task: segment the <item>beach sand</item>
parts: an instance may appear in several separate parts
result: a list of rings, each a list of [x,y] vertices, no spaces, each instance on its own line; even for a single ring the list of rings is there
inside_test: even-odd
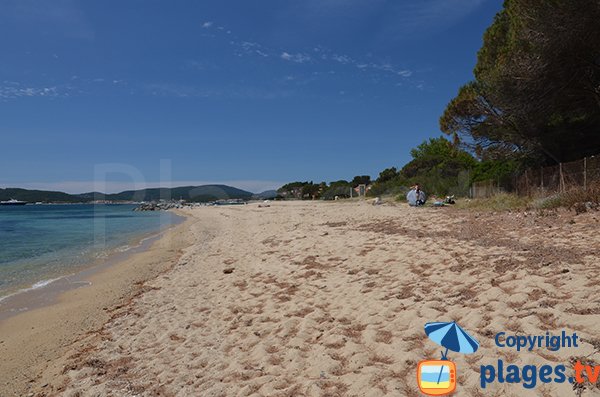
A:
[[[56,376],[64,367],[64,360],[66,356],[81,350],[87,337],[95,336],[97,331],[112,318],[114,311],[129,304],[133,298],[145,290],[144,282],[154,278],[174,265],[181,254],[181,249],[187,246],[189,242],[184,232],[194,220],[189,220],[162,233],[159,239],[153,242],[146,251],[130,255],[120,253],[116,256],[127,258],[119,262],[109,265],[99,265],[83,272],[74,278],[82,277],[89,283],[78,283],[86,286],[69,290],[57,296],[54,302],[40,306],[4,320],[0,321],[0,397],[32,395],[35,387],[56,381]],[[21,304],[29,298],[19,296]],[[34,305],[40,305],[37,298]],[[52,292],[45,295],[56,295]]]
[[[189,240],[173,268],[140,286],[140,292],[130,302],[100,315],[93,325],[109,320],[56,359],[31,386],[32,395],[106,396],[420,396],[416,382],[417,363],[424,359],[439,359],[441,348],[428,338],[423,329],[425,322],[456,321],[480,342],[480,349],[472,355],[449,353],[457,368],[457,396],[575,396],[571,383],[548,383],[529,390],[518,384],[492,383],[484,390],[479,387],[480,365],[496,364],[499,358],[507,364],[566,364],[568,376],[572,374],[570,360],[585,356],[588,364],[597,360],[600,346],[598,268],[600,242],[598,212],[576,216],[571,213],[478,213],[445,208],[411,208],[401,204],[374,206],[367,201],[338,202],[273,202],[269,208],[255,205],[185,209],[189,220],[179,232]],[[494,345],[495,333],[539,335],[564,331],[580,335],[580,347],[551,352],[545,348],[522,352]],[[583,396],[600,395],[598,388],[588,384]],[[147,256],[159,262],[160,246]],[[14,343],[3,336],[3,345]]]

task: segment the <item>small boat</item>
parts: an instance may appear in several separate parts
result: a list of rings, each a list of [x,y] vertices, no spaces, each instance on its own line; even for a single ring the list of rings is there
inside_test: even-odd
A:
[[[4,201],[0,201],[0,205],[12,206],[23,205],[27,204],[27,202],[13,199],[9,199],[11,200]]]

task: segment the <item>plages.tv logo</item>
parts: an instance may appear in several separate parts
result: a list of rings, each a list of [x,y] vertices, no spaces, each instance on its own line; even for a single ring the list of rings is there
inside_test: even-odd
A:
[[[440,360],[423,360],[418,363],[417,372],[417,381],[420,391],[424,394],[432,396],[438,396],[450,394],[456,389],[457,372],[455,363],[449,360],[447,356],[449,350],[459,353],[466,354],[474,353],[479,348],[479,343],[455,322],[434,322],[425,324],[425,331],[429,338],[447,350],[440,352],[442,356]]]

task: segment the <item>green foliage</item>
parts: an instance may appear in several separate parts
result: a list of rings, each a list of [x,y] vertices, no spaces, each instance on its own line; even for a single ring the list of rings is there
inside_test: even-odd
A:
[[[337,180],[339,181],[334,181],[330,183],[331,188],[332,187],[337,186],[350,186],[350,182],[349,182],[345,180]]]
[[[341,183],[332,183],[324,192],[321,197],[326,200],[333,200],[337,196],[341,198],[350,198],[350,191],[353,187],[348,183],[345,184]]]
[[[515,160],[493,160],[483,161],[477,164],[473,169],[471,178],[471,182],[491,180],[498,181],[501,185],[506,186],[509,180],[515,176],[520,169],[520,164]]]
[[[400,174],[409,185],[419,183],[425,191],[430,194],[443,195],[450,194],[465,195],[468,189],[468,172],[477,165],[476,159],[469,153],[457,147],[444,137],[430,139],[411,151],[413,159],[402,168]]]
[[[429,139],[410,151],[413,159],[399,171],[394,167],[382,171],[370,190],[370,196],[393,195],[404,196],[410,187],[418,182],[428,194],[444,195],[448,194],[467,195],[470,181],[470,171],[478,165],[477,160],[469,153],[453,144],[443,137]]]
[[[371,189],[368,194],[368,195],[373,197],[377,196],[392,195],[405,194],[408,190],[409,183],[406,178],[402,177],[400,174],[396,174],[393,178],[380,180],[379,178],[372,186]]]
[[[301,182],[297,181],[295,182],[288,183],[277,189],[278,194],[279,193],[288,192],[293,190],[296,189],[301,188],[306,185],[310,183],[308,182]]]
[[[333,181],[328,186],[324,181],[319,184],[315,184],[312,182],[293,182],[286,184],[276,191],[284,198],[309,199],[321,199],[332,200],[337,196],[341,198],[349,198],[351,194],[351,190],[355,187],[361,184],[369,185],[371,183],[370,176],[366,175],[355,176],[352,181],[342,180]]]
[[[459,208],[483,211],[504,211],[521,210],[529,208],[532,204],[528,198],[508,193],[499,193],[491,197],[486,198],[467,200],[458,200],[456,207]]]
[[[370,196],[397,195],[406,191],[406,184],[404,179],[400,174],[396,167],[391,167],[380,172],[379,176],[373,184],[368,194]]]
[[[352,181],[351,183],[353,187],[357,187],[357,186],[362,184],[366,185],[370,184],[371,180],[370,181],[370,176],[366,175],[363,175],[359,176],[355,176]]]
[[[460,171],[473,168],[477,163],[473,156],[467,152],[455,146],[445,138],[441,137],[437,138],[431,138],[410,151],[413,160],[403,167],[401,173],[408,178],[413,178],[424,171],[433,170],[437,172],[442,176],[452,177],[457,176]]]
[[[302,198],[307,199],[319,198],[320,197],[321,187],[320,185],[314,184],[312,182],[308,184],[305,184],[302,188],[301,193],[302,191]]]
[[[283,198],[306,199],[310,200],[320,198],[323,193],[326,189],[327,185],[324,181],[319,184],[315,184],[311,181],[309,182],[292,182],[284,185],[277,190],[278,194]]]
[[[440,120],[440,129],[455,139],[476,149],[478,155],[484,155],[485,151],[500,149],[506,157],[526,156],[551,162],[566,161],[597,153],[600,148],[600,75],[600,2],[593,0],[570,1],[566,0],[506,0],[503,8],[486,32],[474,72],[475,80],[462,87],[455,98],[451,100]]]
[[[381,172],[380,172],[379,176],[376,181],[378,183],[384,183],[394,179],[398,177],[399,174],[396,168],[397,167],[392,167],[386,169]]]

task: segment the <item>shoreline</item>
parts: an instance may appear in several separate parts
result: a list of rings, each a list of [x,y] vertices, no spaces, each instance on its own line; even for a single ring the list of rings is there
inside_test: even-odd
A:
[[[0,323],[9,318],[26,312],[30,310],[39,309],[56,303],[59,295],[68,291],[91,285],[87,279],[100,272],[125,261],[133,255],[144,251],[171,229],[184,223],[187,218],[183,215],[175,214],[176,218],[172,224],[161,230],[143,233],[129,240],[124,244],[107,249],[102,257],[96,258],[86,264],[82,264],[71,272],[48,279],[44,279],[37,281],[29,287],[22,288],[6,295],[0,296]]]
[[[461,374],[457,381],[461,395],[479,396],[479,365],[504,356],[516,365],[542,365],[548,361],[567,364],[575,356],[590,356],[598,350],[593,343],[599,338],[594,301],[598,299],[597,251],[592,248],[600,243],[595,212],[576,216],[572,214],[484,213],[427,208],[415,209],[404,205],[386,204],[379,206],[358,202],[280,202],[264,208],[257,205],[184,209],[189,220],[172,234],[185,237],[176,253],[172,244],[155,244],[140,263],[160,262],[159,254],[171,261],[134,289],[129,286],[130,294],[94,311],[70,313],[78,319],[80,336],[75,342],[54,338],[27,349],[46,365],[30,371],[43,374],[22,379],[22,390],[0,390],[2,396],[151,395],[256,395],[285,396],[360,395],[419,396],[414,374],[419,360],[439,358],[439,350],[422,329],[430,321],[456,321],[481,343],[478,352],[470,357],[452,355]],[[584,342],[576,350],[536,351],[513,355],[497,348],[492,337],[502,330],[532,335],[576,331]],[[495,383],[486,387],[492,394],[534,396],[539,394],[515,385]],[[565,396],[571,392],[571,383],[544,385],[545,391]],[[84,328],[86,315],[93,316],[96,326]],[[71,302],[79,289],[62,296]],[[27,364],[25,357],[16,356],[22,366]],[[594,393],[600,389],[587,383]],[[79,299],[94,299],[90,294]],[[48,345],[60,348],[48,351]]]
[[[456,385],[461,395],[479,396],[479,366],[508,354],[494,346],[493,335],[503,330],[533,335],[546,332],[573,331],[589,342],[599,338],[595,310],[598,253],[590,247],[599,243],[596,214],[579,215],[575,220],[572,214],[478,213],[431,208],[414,209],[402,204],[374,206],[366,202],[277,202],[262,208],[257,205],[196,208],[185,211],[200,221],[186,231],[193,242],[175,268],[150,282],[146,291],[118,312],[84,347],[70,356],[61,379],[41,390],[39,395],[129,395],[218,396],[250,395],[315,397],[324,395],[419,396],[415,376],[418,361],[440,357],[438,345],[428,339],[423,327],[427,321],[456,321],[482,344],[473,357],[452,356],[461,372]],[[568,364],[571,356],[586,356],[595,352],[593,344],[585,343],[577,349],[554,352],[535,351],[507,357],[515,365],[543,364],[549,360]],[[486,386],[491,394],[534,396],[539,394],[516,385],[495,383]],[[545,391],[562,396],[573,392],[571,383],[545,385]]]
[[[184,231],[194,222],[192,218],[177,210],[176,215],[181,216],[183,220],[157,233],[141,236],[131,249],[119,252],[120,246],[111,251],[109,260],[104,260],[78,272],[71,276],[64,276],[44,287],[16,294],[4,300],[16,299],[17,306],[24,296],[28,303],[33,300],[35,304],[24,311],[13,313],[3,316],[0,312],[0,356],[4,357],[0,364],[0,373],[4,374],[0,388],[0,396],[27,395],[35,383],[49,383],[53,377],[45,378],[49,374],[62,372],[62,359],[68,351],[81,347],[86,336],[100,329],[111,317],[114,311],[128,302],[144,290],[144,283],[169,270],[176,262],[188,244]]]

